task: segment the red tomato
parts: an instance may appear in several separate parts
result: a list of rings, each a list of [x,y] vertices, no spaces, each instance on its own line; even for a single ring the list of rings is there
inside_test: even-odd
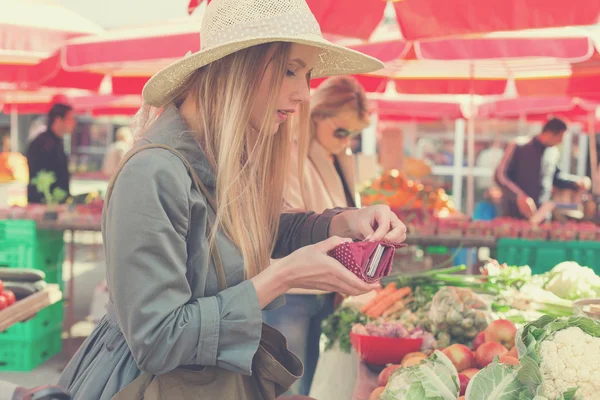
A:
[[[1,310],[5,309],[8,305],[8,302],[5,296],[4,298],[4,295],[0,295],[0,310]]]
[[[0,293],[3,291],[4,287],[3,281],[1,279],[0,281]]]
[[[8,303],[7,306],[9,306],[15,303],[16,299],[15,293],[10,290],[5,290],[0,294],[5,297]]]

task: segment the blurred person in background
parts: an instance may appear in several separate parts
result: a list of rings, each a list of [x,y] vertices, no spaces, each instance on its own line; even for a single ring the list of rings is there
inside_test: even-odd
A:
[[[59,188],[70,194],[70,175],[68,167],[68,158],[64,150],[63,137],[72,133],[76,125],[76,120],[72,106],[61,103],[54,103],[48,113],[47,122],[48,129],[44,132],[40,134],[31,142],[27,151],[27,157],[29,172],[29,182],[41,171],[54,172],[56,180],[50,189]],[[38,192],[35,186],[30,183],[28,186],[28,203],[41,203],[44,197],[42,193]]]
[[[285,202],[290,208],[320,213],[327,209],[339,207],[355,207],[354,157],[349,149],[353,138],[358,136],[369,124],[368,104],[365,92],[355,78],[344,76],[330,78],[322,83],[312,95],[310,124],[311,140],[306,154],[298,154],[300,150],[296,149],[291,158],[292,165],[298,165],[298,156],[305,157],[303,177],[299,176],[296,168],[289,168],[294,172],[289,175],[284,194]],[[286,304],[278,309],[264,312],[264,321],[281,331],[287,338],[290,349],[300,358],[304,365],[304,375],[292,388],[290,394],[308,395],[319,356],[319,347],[322,321],[333,313],[336,294],[319,291],[298,289],[290,291],[286,294]]]
[[[46,116],[39,116],[41,117],[35,119],[31,124],[29,128],[29,130],[27,142],[30,143],[38,136],[43,133],[47,130],[46,120]]]
[[[502,190],[501,209],[504,216],[529,219],[534,215],[540,206],[550,201],[553,188],[568,189],[575,191],[582,191],[589,190],[591,182],[586,176],[582,178],[562,173],[558,166],[560,159],[560,152],[557,147],[562,141],[568,126],[563,121],[557,118],[552,118],[546,123],[540,133],[524,144],[513,143],[508,146],[502,159],[495,172],[495,180]]]
[[[104,158],[102,166],[102,173],[108,177],[112,176],[124,155],[131,149],[133,142],[132,134],[128,127],[121,127],[116,131],[115,138],[115,142],[110,145]]]

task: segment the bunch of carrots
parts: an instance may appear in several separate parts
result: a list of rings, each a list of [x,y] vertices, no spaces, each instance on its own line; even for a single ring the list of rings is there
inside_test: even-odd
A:
[[[384,288],[378,291],[377,295],[370,301],[362,307],[361,312],[369,317],[374,318],[391,315],[403,309],[410,300],[408,297],[412,293],[411,288],[407,286],[399,288],[397,288],[395,283],[390,283]]]

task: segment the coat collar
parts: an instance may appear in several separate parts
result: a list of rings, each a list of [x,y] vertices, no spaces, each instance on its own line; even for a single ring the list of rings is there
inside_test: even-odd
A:
[[[200,179],[209,189],[214,190],[216,183],[216,179],[214,171],[209,162],[202,148],[194,136],[194,131],[190,130],[179,111],[173,104],[168,104],[158,118],[142,136],[142,140],[152,143],[163,144],[170,146],[182,153],[194,169]]]
[[[308,153],[308,157],[316,169],[329,193],[334,204],[347,204],[346,197],[342,184],[343,178],[352,194],[354,191],[354,163],[353,156],[342,154],[335,156],[342,171],[342,177],[340,177],[335,167],[330,154],[318,141],[313,139],[310,144]]]

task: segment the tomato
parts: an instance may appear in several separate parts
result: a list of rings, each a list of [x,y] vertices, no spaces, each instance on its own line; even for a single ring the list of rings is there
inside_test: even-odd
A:
[[[3,291],[4,287],[3,281],[1,279],[0,281],[0,293]]]
[[[15,303],[16,299],[15,293],[10,290],[5,290],[0,294],[5,297],[8,303],[7,306],[9,306]]]
[[[2,310],[6,308],[8,306],[8,302],[5,296],[4,295],[0,295],[0,310]]]

